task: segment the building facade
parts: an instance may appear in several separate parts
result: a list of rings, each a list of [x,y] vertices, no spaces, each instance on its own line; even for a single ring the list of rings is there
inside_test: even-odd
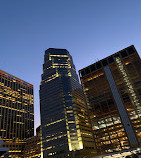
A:
[[[33,136],[27,139],[26,142],[25,147],[24,145],[23,156],[25,158],[41,158],[41,126],[39,126],[36,130],[36,136]]]
[[[93,64],[79,71],[81,81],[87,102],[88,107],[93,130],[95,143],[96,145],[97,155],[100,155],[112,152],[117,151],[139,147],[141,142],[141,60],[134,46],[133,45],[126,48],[116,53]]]
[[[0,71],[0,135],[1,137],[4,141],[5,142],[3,146],[6,147],[10,148],[9,155],[9,157],[14,157],[14,158],[18,157],[18,158],[22,157],[22,150],[27,138],[32,137],[34,134],[34,120],[33,91],[33,85],[30,84],[20,79],[5,72],[1,70]]]
[[[92,133],[91,126],[89,122],[88,117],[85,100],[82,91],[76,72],[75,67],[73,63],[72,58],[69,53],[66,49],[58,49],[50,48],[45,51],[43,70],[42,79],[40,89],[40,108],[41,114],[42,136],[43,152],[44,158],[49,157],[54,158],[63,157],[61,158],[72,157],[76,157],[78,158],[83,156],[81,155],[87,155],[91,154],[94,150],[94,146]]]

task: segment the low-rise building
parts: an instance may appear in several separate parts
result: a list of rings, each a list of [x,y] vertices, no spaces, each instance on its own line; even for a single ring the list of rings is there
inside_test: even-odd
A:
[[[23,157],[26,158],[30,158],[34,157],[32,158],[37,158],[41,157],[41,131],[40,133],[41,127],[39,126],[36,130],[36,136],[34,136],[30,138],[27,139],[23,152]]]

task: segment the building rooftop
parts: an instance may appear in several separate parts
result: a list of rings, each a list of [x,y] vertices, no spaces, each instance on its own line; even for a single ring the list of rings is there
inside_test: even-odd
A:
[[[45,53],[46,53],[57,54],[55,55],[60,54],[65,55],[69,54],[68,50],[66,49],[52,48],[50,48],[46,50]]]
[[[25,85],[25,86],[29,86],[29,87],[33,88],[33,85],[27,82],[16,77],[2,70],[0,70],[0,74],[1,74],[9,78],[10,79],[15,80],[13,81],[19,82]]]
[[[132,45],[128,47],[113,54],[101,60],[97,61],[97,62],[86,67],[80,70],[79,69],[79,73],[80,77],[82,77],[88,74],[101,68],[107,65],[114,63],[115,60],[113,59],[116,57],[124,58],[129,56],[135,53],[137,53],[136,49],[135,49],[134,45]]]

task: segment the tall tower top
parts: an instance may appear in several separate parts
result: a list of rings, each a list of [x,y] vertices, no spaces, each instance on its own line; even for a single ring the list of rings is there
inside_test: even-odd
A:
[[[69,54],[68,50],[66,49],[52,48],[48,48],[45,52],[45,54],[49,54],[47,53],[53,54],[57,54],[55,55],[60,54],[64,55]]]

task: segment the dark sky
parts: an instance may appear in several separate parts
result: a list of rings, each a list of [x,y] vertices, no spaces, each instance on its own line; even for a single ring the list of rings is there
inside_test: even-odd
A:
[[[35,128],[40,124],[39,107],[39,87],[41,79],[42,67],[44,55],[44,51],[50,47],[53,48],[64,48],[69,51],[73,58],[77,71],[82,68],[91,64],[132,44],[134,45],[141,56],[141,0],[68,0],[0,0],[0,69],[1,69],[34,85],[35,119]]]

